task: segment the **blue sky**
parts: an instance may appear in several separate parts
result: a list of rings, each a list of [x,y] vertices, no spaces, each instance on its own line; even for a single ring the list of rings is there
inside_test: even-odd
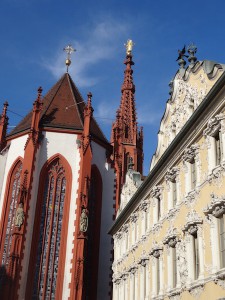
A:
[[[134,80],[136,87],[136,103],[139,124],[144,127],[144,173],[147,174],[151,158],[156,148],[157,142],[157,133],[169,94],[168,84],[175,74],[178,68],[176,60],[177,56],[177,50],[193,42],[198,46],[197,56],[199,60],[207,59],[225,63],[225,33],[224,18],[225,4],[224,0],[211,1],[207,0],[191,1],[160,1],[144,0],[138,1],[104,0],[68,1],[50,0],[1,0],[0,9],[0,35],[1,39],[0,56],[0,105],[7,100],[10,104],[9,108],[10,126],[14,126],[22,119],[14,113],[24,116],[32,108],[32,104],[35,99],[38,87],[42,86],[45,94],[66,70],[64,63],[65,54],[62,50],[69,42],[78,50],[72,57],[72,64],[69,71],[85,100],[87,92],[91,91],[93,95],[94,116],[109,139],[112,121],[115,117],[116,110],[119,106],[121,94],[120,90],[123,78],[125,51],[124,44],[130,37],[135,43],[133,58],[135,63],[134,70]]]

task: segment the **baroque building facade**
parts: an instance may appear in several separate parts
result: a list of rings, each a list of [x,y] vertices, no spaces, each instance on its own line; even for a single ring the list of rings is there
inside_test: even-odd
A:
[[[120,108],[113,129],[111,144],[104,135],[93,115],[92,94],[88,93],[86,102],[67,71],[44,97],[39,87],[37,97],[33,104],[33,110],[7,135],[8,120],[7,111],[8,103],[5,103],[0,121],[0,259],[0,298],[4,300],[25,299],[111,299],[111,284],[112,239],[107,233],[111,225],[118,205],[118,197],[121,191],[125,170],[128,158],[132,158],[138,171],[142,173],[142,132],[138,132],[134,102],[135,89],[132,76],[132,55],[128,52],[125,63],[126,66]],[[66,49],[70,55],[73,49],[69,45]],[[69,55],[66,63],[68,68],[71,62]],[[123,135],[123,126],[127,127]]]
[[[127,174],[121,195],[121,204],[114,223],[110,230],[114,240],[113,285],[113,300],[144,300],[155,299],[176,300],[207,299],[214,300],[225,299],[225,125],[225,78],[224,65],[209,61],[197,61],[195,55],[196,49],[191,46],[188,50],[189,56],[189,66],[185,67],[186,62],[181,54],[178,61],[180,67],[170,85],[170,98],[167,102],[165,112],[162,118],[158,135],[158,143],[156,151],[153,156],[148,176],[142,181],[131,167]]]

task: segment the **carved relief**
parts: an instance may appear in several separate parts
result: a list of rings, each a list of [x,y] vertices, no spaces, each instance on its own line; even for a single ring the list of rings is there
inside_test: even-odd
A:
[[[178,268],[180,276],[181,285],[184,286],[185,286],[187,281],[188,275],[188,271],[186,255],[186,249],[185,242],[183,241],[179,241],[177,244],[176,248],[177,250],[177,254],[178,262],[177,260],[178,266]]]
[[[163,241],[163,244],[168,245],[170,247],[174,248],[176,245],[178,241],[178,236],[177,229],[172,227],[170,227],[167,232],[166,236]]]
[[[204,214],[209,218],[210,215],[212,215],[217,218],[220,218],[225,212],[225,196],[218,197],[213,193],[209,196],[211,196],[211,201],[209,205],[205,208],[203,210]]]
[[[176,207],[171,209],[170,209],[166,217],[167,220],[171,222],[175,219],[180,210],[180,208]]]
[[[162,246],[159,245],[155,242],[153,242],[153,246],[150,252],[148,253],[151,255],[155,257],[155,258],[159,258],[161,254],[162,248],[163,250]]]
[[[182,157],[183,161],[191,162],[194,158],[196,158],[197,155],[199,151],[199,146],[198,144],[194,144],[188,148],[187,147],[184,151],[184,153]]]
[[[189,82],[188,78],[184,79],[178,72],[173,81],[173,91],[172,96],[167,105],[165,113],[161,123],[160,130],[158,136],[158,145],[154,160],[153,160],[151,168],[152,168],[163,153],[176,136],[192,114],[204,98],[208,91],[207,79],[203,75],[203,78],[195,77],[195,75],[189,74],[191,76],[196,80],[196,85]]]
[[[158,186],[154,186],[151,191],[150,196],[153,198],[157,198],[161,197],[162,192],[163,188],[162,186],[156,185]]]
[[[186,206],[190,208],[193,204],[195,204],[197,200],[197,196],[199,195],[199,191],[196,189],[191,191],[190,191],[186,197],[185,196],[184,202]]]
[[[192,235],[196,234],[198,229],[199,224],[202,224],[203,222],[203,221],[199,216],[195,210],[193,210],[189,212],[186,217],[187,223],[185,225],[182,230],[185,231],[189,232]]]
[[[175,180],[179,173],[179,167],[174,167],[170,169],[166,172],[165,179],[167,183]]]
[[[212,173],[208,176],[208,180],[210,184],[213,183],[217,186],[220,187],[222,186],[222,175],[223,177],[225,170],[225,166],[223,162],[221,166],[219,166],[215,167],[212,171]]]
[[[203,131],[203,135],[206,136],[214,136],[218,131],[221,127],[221,119],[222,121],[225,117],[225,115],[222,113],[219,114],[212,118],[208,121],[206,129]]]

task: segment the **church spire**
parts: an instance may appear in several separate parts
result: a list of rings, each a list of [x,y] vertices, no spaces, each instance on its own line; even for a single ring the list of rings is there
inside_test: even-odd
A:
[[[125,178],[128,166],[128,162],[131,157],[134,164],[134,170],[140,172],[142,175],[143,153],[143,132],[141,128],[140,132],[138,129],[136,107],[135,106],[135,86],[133,80],[133,72],[132,67],[134,64],[133,60],[132,51],[134,43],[130,40],[128,40],[126,45],[126,58],[124,62],[125,66],[124,76],[124,80],[121,89],[121,97],[120,106],[117,111],[116,120],[113,124],[112,129],[111,140],[114,150],[114,162],[117,175],[117,186],[116,207],[116,211],[119,207],[121,188],[125,181]]]

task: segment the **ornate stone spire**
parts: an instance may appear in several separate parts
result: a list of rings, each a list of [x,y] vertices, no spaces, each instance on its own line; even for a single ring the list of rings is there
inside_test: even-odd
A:
[[[124,62],[126,67],[124,73],[124,80],[121,89],[122,94],[119,109],[117,110],[116,119],[112,127],[111,142],[113,146],[114,151],[113,158],[117,175],[117,187],[116,206],[116,210],[118,209],[120,201],[120,196],[122,185],[124,184],[125,180],[126,173],[128,169],[128,163],[131,157],[134,165],[134,170],[140,172],[142,175],[143,155],[143,133],[142,128],[139,132],[137,124],[137,117],[135,103],[135,86],[133,80],[133,74],[132,65],[134,65],[132,58],[132,51],[134,43],[129,39],[126,45],[126,58]]]

